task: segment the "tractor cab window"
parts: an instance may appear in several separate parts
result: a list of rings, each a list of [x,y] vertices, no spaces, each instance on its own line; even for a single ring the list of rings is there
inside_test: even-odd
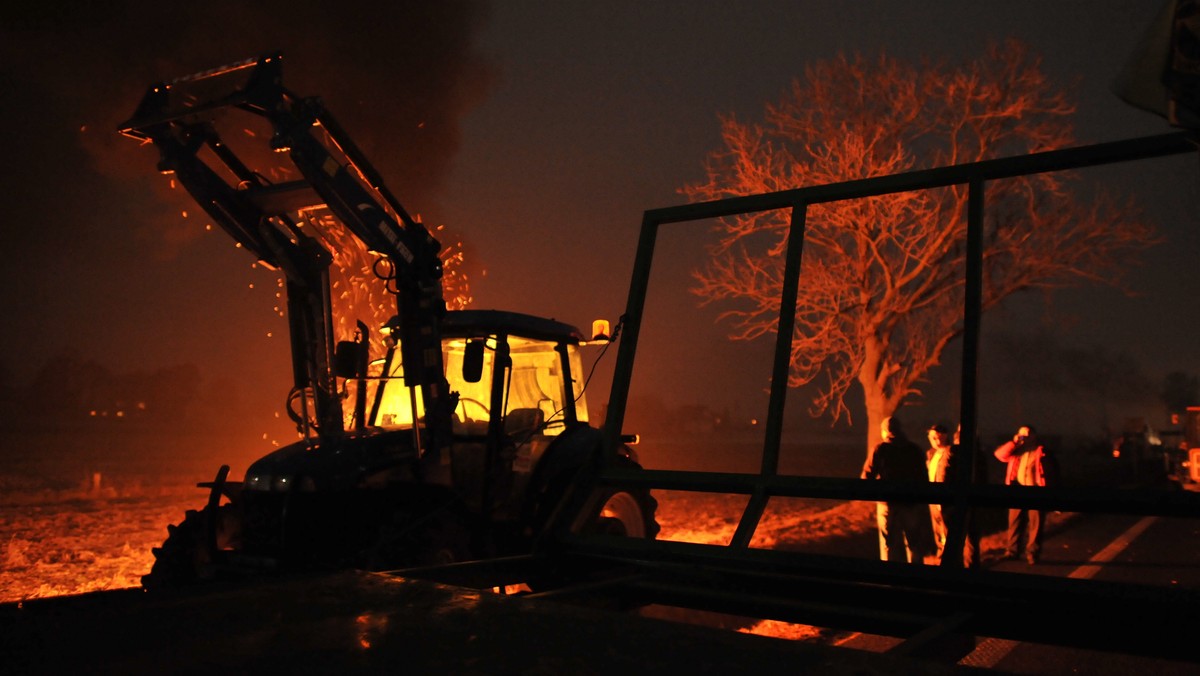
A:
[[[479,435],[486,434],[491,414],[490,402],[494,363],[497,343],[495,337],[469,339],[457,338],[443,340],[443,358],[450,390],[459,394],[459,398],[455,413],[454,427],[456,432]],[[470,343],[480,344],[484,345],[481,376],[473,382],[463,375]]]
[[[576,346],[568,345],[566,351],[572,382],[567,384],[562,353],[555,342],[512,336],[506,337],[512,369],[501,369],[498,376],[495,367],[499,335],[483,338],[448,338],[443,341],[443,357],[450,389],[459,394],[454,423],[457,433],[484,434],[492,414],[491,393],[495,377],[505,378],[503,403],[506,419],[524,424],[535,420],[543,435],[557,435],[564,429],[571,410],[579,422],[588,422],[587,409],[582,397],[582,364]],[[420,398],[404,385],[398,358],[387,373],[382,374],[374,419],[376,425],[387,427],[412,426],[414,417],[419,420],[424,413]],[[472,341],[484,341],[482,376],[474,381],[464,376],[464,364]]]
[[[404,384],[402,365],[399,358],[400,351],[398,347],[393,350],[394,359],[383,363],[383,371],[379,376],[372,418],[373,425],[390,428],[412,426],[414,419],[420,419],[424,414],[423,402],[418,392]]]
[[[573,410],[578,421],[587,422],[586,406],[582,399],[582,383],[579,378],[582,367],[577,349],[572,345],[567,345],[567,351],[572,382],[568,384],[560,353],[553,342],[514,337],[509,337],[509,343],[512,368],[507,390],[507,413],[537,411],[537,417],[542,421],[544,434],[557,435],[563,430],[568,419],[568,412]]]

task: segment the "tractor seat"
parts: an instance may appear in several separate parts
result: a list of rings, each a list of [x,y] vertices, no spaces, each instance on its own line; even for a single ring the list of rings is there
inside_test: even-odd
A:
[[[540,430],[544,421],[544,414],[540,408],[518,408],[509,412],[505,421],[505,434],[514,437],[521,437],[530,435]]]

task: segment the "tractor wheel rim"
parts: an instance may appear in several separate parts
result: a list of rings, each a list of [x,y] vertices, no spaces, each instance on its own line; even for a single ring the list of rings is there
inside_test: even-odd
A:
[[[601,522],[615,526],[619,524],[622,536],[639,538],[645,537],[645,525],[641,505],[635,497],[626,492],[618,492],[609,497],[601,508],[599,517]]]

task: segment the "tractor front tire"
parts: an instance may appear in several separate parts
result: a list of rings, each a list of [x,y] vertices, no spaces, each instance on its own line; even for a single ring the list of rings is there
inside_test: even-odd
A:
[[[438,566],[465,561],[471,558],[471,535],[465,520],[455,509],[444,509],[423,513],[410,510],[397,510],[381,528],[375,543],[365,554],[363,567],[373,571],[392,570],[414,567]]]
[[[216,579],[217,573],[211,544],[207,542],[210,519],[215,519],[214,526],[217,538],[216,549],[224,549],[232,544],[236,521],[232,507],[227,504],[211,510],[188,510],[180,524],[168,525],[168,536],[161,546],[152,550],[155,560],[150,572],[141,577],[142,588],[149,590],[184,587]]]

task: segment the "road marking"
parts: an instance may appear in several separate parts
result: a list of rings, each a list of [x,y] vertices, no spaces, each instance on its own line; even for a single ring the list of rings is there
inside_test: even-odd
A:
[[[1106,547],[1091,558],[1088,563],[1081,566],[1069,574],[1069,578],[1084,579],[1089,579],[1101,570],[1103,564],[1112,561],[1142,533],[1159,518],[1151,515],[1140,520],[1115,539]]]
[[[1071,572],[1067,577],[1078,579],[1089,579],[1101,570],[1104,564],[1113,560],[1139,536],[1157,520],[1155,515],[1140,520],[1115,539],[1083,565]],[[1016,641],[993,638],[987,638],[978,645],[974,651],[961,659],[958,665],[988,668],[992,668],[1020,643]]]
[[[976,646],[975,650],[958,661],[958,665],[983,668],[988,669],[992,668],[1016,647],[1020,642],[1005,639],[987,638]]]

